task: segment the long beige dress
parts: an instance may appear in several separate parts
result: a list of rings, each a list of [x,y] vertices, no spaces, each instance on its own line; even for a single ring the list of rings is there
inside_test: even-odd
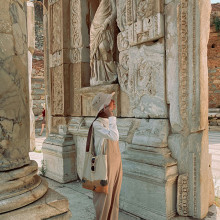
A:
[[[107,195],[103,193],[98,193],[94,192],[93,195],[93,202],[95,207],[96,213],[96,219],[99,220],[118,220],[119,206],[119,197],[121,188],[122,178],[122,169],[121,156],[119,148],[119,144],[118,141],[107,140],[108,143],[106,151],[107,151],[108,175],[108,193]]]
[[[107,142],[106,147],[107,160],[108,170],[108,194],[94,192],[93,197],[93,201],[96,212],[96,220],[118,220],[119,204],[119,196],[121,187],[122,177],[122,167],[121,156],[119,146],[119,135],[117,127],[116,118],[115,116],[107,118],[109,119],[103,118],[98,118],[93,124],[95,140],[95,148],[96,154],[100,154],[100,149],[105,140]]]

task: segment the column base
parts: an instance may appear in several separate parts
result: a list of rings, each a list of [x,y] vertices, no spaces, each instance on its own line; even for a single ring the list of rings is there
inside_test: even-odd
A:
[[[71,216],[71,214],[69,210],[69,206],[68,201],[66,198],[55,191],[49,188],[46,194],[40,199],[31,204],[28,205],[22,208],[2,214],[0,214],[0,219],[3,220],[15,220],[13,219],[20,220],[26,219],[39,220],[43,219],[60,220],[69,220]]]
[[[41,179],[42,178],[36,174],[38,169],[36,161],[31,161],[31,164],[18,169],[12,170],[5,172],[0,173],[0,182],[1,186],[0,191],[0,213],[8,212],[14,210],[32,203],[40,198],[47,192],[48,186],[47,182]]]

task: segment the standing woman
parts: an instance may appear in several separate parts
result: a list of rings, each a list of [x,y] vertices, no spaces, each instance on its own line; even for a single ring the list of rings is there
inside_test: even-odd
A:
[[[108,186],[108,194],[103,193],[93,192],[93,202],[95,207],[96,213],[96,220],[118,220],[119,206],[119,196],[121,188],[122,178],[122,169],[121,156],[119,146],[119,135],[116,122],[116,118],[113,114],[113,111],[116,107],[114,101],[112,97],[114,93],[110,94],[99,93],[93,100],[92,104],[94,109],[98,112],[97,119],[93,122],[94,136],[94,140],[95,152],[98,156],[101,152],[101,147],[103,146],[104,140],[107,144],[105,149],[107,156],[107,164]]]

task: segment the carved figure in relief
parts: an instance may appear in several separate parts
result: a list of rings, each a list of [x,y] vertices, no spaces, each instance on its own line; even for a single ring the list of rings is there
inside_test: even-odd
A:
[[[91,86],[103,84],[110,84],[116,81],[117,77],[117,72],[116,63],[113,58],[114,51],[115,47],[114,43],[116,19],[116,5],[115,0],[101,0],[99,6],[93,19],[90,31],[90,59],[91,73],[90,84]]]

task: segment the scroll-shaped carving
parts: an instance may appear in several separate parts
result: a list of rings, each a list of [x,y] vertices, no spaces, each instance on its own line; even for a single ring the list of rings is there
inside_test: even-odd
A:
[[[117,37],[117,41],[118,49],[120,52],[128,49],[129,47],[128,32],[129,31],[123,31],[125,32],[120,32]]]
[[[128,67],[129,58],[128,51],[123,51],[125,52],[121,52],[119,57],[118,74],[119,83],[122,90],[126,92],[128,91],[128,82],[129,66]]]
[[[101,0],[99,6],[93,19],[90,31],[90,56],[91,76],[90,83],[91,85],[110,84],[116,81],[117,77],[117,73],[116,64],[113,58],[115,47],[114,43],[116,19],[116,7],[115,0]]]
[[[178,177],[178,181],[177,198],[177,211],[179,215],[184,216],[188,216],[188,193],[189,189],[188,182],[188,176],[189,175],[183,174]]]
[[[76,48],[71,50],[70,51],[70,59],[71,63],[79,63],[81,60],[81,53],[80,49]]]
[[[75,48],[81,47],[82,42],[81,33],[81,7],[80,0],[72,0],[71,3],[71,45],[74,49]]]

